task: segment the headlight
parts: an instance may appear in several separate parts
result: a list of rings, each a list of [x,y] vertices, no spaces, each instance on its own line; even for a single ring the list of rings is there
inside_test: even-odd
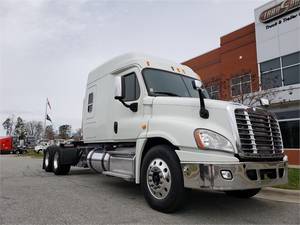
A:
[[[219,134],[209,130],[203,129],[196,129],[194,133],[195,140],[197,144],[198,148],[203,149],[221,150],[226,151],[234,152],[234,149],[230,141],[223,136]]]

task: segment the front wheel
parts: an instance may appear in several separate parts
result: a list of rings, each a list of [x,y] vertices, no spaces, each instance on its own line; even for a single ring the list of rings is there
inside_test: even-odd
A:
[[[183,201],[185,192],[184,187],[183,178],[181,168],[179,160],[174,150],[170,147],[166,145],[160,145],[152,147],[148,152],[143,160],[141,172],[141,187],[144,194],[145,199],[152,208],[167,213],[172,212],[179,208]]]
[[[226,191],[226,194],[230,196],[241,198],[250,198],[256,195],[261,189],[259,187],[258,189],[254,189],[240,190],[230,191]]]

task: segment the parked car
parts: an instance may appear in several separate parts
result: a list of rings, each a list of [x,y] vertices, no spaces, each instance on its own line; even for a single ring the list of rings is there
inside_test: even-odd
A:
[[[38,153],[43,152],[44,152],[44,151],[49,145],[48,141],[41,141],[38,143],[39,144],[35,146],[34,151]]]

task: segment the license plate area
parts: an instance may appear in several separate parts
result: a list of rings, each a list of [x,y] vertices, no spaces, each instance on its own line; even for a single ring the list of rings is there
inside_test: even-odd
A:
[[[266,180],[273,179],[277,178],[277,173],[276,169],[262,169],[260,170],[259,171],[260,179],[262,180]]]

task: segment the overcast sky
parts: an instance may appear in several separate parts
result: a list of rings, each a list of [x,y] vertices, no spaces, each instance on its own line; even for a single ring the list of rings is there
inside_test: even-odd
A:
[[[184,61],[218,47],[220,36],[227,34],[254,21],[254,9],[269,1],[261,0],[242,0],[228,1],[224,0],[204,1],[131,1],[71,0],[0,0],[0,124],[10,115],[20,116],[26,120],[43,120],[45,109],[45,100],[47,96],[52,106],[51,117],[55,127],[64,124],[71,124],[73,129],[80,128],[83,96],[88,72],[92,69],[115,56],[128,52],[142,52],[180,62]],[[3,128],[1,124],[0,135],[4,134]]]

